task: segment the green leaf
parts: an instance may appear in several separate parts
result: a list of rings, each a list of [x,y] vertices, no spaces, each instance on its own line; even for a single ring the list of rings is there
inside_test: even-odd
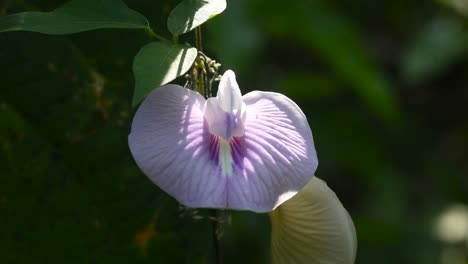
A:
[[[0,17],[0,32],[13,31],[29,31],[38,32],[46,34],[68,34],[104,28],[147,28],[149,25],[147,20],[144,16],[129,8],[120,0],[74,0],[51,12],[26,12],[9,15],[4,17]]]
[[[168,18],[167,24],[170,32],[174,35],[180,35],[189,32],[198,26],[204,23],[208,20],[224,11],[226,7],[226,0],[184,0],[173,9]]]
[[[167,83],[182,75],[189,70],[197,56],[197,49],[187,45],[172,45],[160,42],[154,42],[146,45],[142,48],[135,57],[133,65],[133,70],[135,77],[135,88],[133,100],[133,106],[137,105],[151,90]]]

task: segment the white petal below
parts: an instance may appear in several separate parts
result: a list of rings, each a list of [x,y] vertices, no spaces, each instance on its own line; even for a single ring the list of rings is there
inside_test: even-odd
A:
[[[313,177],[309,182],[296,196],[285,202],[270,214],[270,218],[272,223],[272,264],[350,264],[354,263],[357,249],[357,243],[355,229],[351,218],[333,191],[328,187],[326,183],[317,177]]]

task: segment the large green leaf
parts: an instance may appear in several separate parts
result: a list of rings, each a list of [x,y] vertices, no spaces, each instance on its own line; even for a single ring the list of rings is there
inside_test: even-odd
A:
[[[26,12],[14,14],[0,18],[0,32],[11,31],[30,31],[48,34],[68,34],[97,29],[106,28],[148,28],[148,21],[144,16],[129,8],[120,0],[74,0],[51,12]]]
[[[154,42],[146,45],[141,49],[135,57],[133,65],[133,69],[135,77],[135,88],[133,100],[133,104],[134,106],[140,102],[151,90],[167,83],[187,72],[196,58],[197,54],[197,49],[187,45],[172,45],[161,42]]]
[[[175,7],[169,15],[167,23],[169,31],[174,35],[178,35],[186,33],[192,30],[196,27],[202,24],[211,18],[224,11],[226,7],[226,0],[183,0],[180,4]]]

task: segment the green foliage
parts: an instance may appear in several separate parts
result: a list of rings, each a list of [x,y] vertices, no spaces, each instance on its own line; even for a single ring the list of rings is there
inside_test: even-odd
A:
[[[133,106],[137,105],[151,90],[167,83],[184,74],[192,65],[197,56],[197,50],[189,45],[172,45],[161,42],[154,42],[148,44],[142,48],[135,57],[133,65],[133,70],[135,77],[135,89],[133,99]]]
[[[130,103],[132,82],[131,61],[140,37],[137,32],[123,40],[119,32],[88,32],[73,40],[63,37],[53,37],[29,33],[0,35],[0,67],[2,74],[0,98],[0,241],[4,246],[0,248],[0,263],[7,263],[168,263],[193,263],[193,259],[202,259],[197,263],[207,263],[210,255],[210,224],[208,220],[194,221],[188,216],[181,217],[177,202],[156,188],[136,167],[126,144],[133,112]],[[102,45],[106,41],[122,44],[117,46]],[[94,41],[93,46],[80,44]],[[185,248],[184,254],[179,253],[181,248]],[[124,45],[128,50],[121,50]]]
[[[90,0],[73,0],[51,12],[26,12],[14,14],[0,18],[0,32],[13,31],[30,31],[48,34],[68,34],[104,28],[136,28],[145,29],[153,36],[159,39],[164,39],[152,31],[147,20],[144,16],[129,8],[120,0],[104,0],[100,1]],[[197,55],[197,50],[187,45],[172,45],[165,43],[150,43],[143,47],[134,58],[133,71],[135,75],[135,89],[132,104],[137,105],[152,89],[165,84],[184,74],[192,65]],[[184,0],[171,12],[167,21],[168,27],[173,35],[179,35],[190,31],[226,9],[226,1],[220,0],[209,1],[201,0]]]
[[[325,99],[336,95],[338,87],[336,81],[335,81],[328,77],[323,75],[306,73],[307,72],[295,72],[285,76],[280,85],[283,91],[293,98],[299,99],[304,98],[308,98]]]
[[[279,91],[294,99],[306,115],[312,128],[320,164],[316,174],[327,182],[348,210],[356,226],[358,238],[357,264],[391,264],[466,263],[466,242],[450,243],[441,240],[434,231],[435,223],[443,210],[453,204],[468,204],[468,134],[467,113],[468,61],[466,56],[468,20],[449,8],[432,1],[416,1],[290,0],[280,6],[268,0],[233,0],[223,15],[204,26],[203,40],[206,54],[224,65],[222,69],[233,68],[243,93],[253,90]],[[26,32],[0,33],[0,250],[0,263],[212,263],[211,240],[211,224],[208,219],[196,220],[179,210],[177,202],[156,187],[139,170],[128,149],[127,140],[134,111],[131,105],[135,80],[131,70],[135,54],[151,40],[143,30],[100,30],[65,36],[49,36]],[[231,225],[224,225],[223,250],[225,264],[243,263],[248,264],[269,263],[269,221],[268,216],[234,211]],[[178,4],[177,0],[125,0],[128,6],[149,18],[155,29],[163,28],[170,10]],[[3,1],[0,14],[7,15],[23,10],[38,10],[55,6],[66,1]],[[147,80],[155,75],[160,54],[143,56]],[[397,127],[389,119],[393,112],[399,112],[401,121]],[[193,34],[180,35],[180,43],[193,43]],[[161,41],[157,46],[167,48],[173,46]],[[146,89],[159,86],[156,81]],[[171,32],[158,32],[163,37]],[[150,90],[142,91],[140,99]]]
[[[319,56],[334,70],[338,77],[350,84],[349,86],[366,105],[382,118],[387,119],[395,119],[398,115],[398,105],[393,96],[388,78],[372,58],[359,33],[351,21],[334,10],[323,1],[307,2],[294,1],[281,8],[276,7],[267,3],[260,8],[264,10],[262,14],[268,22],[266,26],[276,34],[294,38],[305,44],[308,48]],[[291,28],[290,24],[297,25]]]
[[[30,31],[48,34],[68,34],[81,32],[91,30],[106,28],[147,28],[149,25],[145,17],[135,11],[130,9],[120,0],[74,0],[51,12],[26,12],[14,14],[0,18],[0,32],[11,31]]]
[[[182,0],[182,2],[173,9],[168,18],[167,23],[168,28],[171,33],[175,36],[183,34],[189,32],[198,26],[204,23],[208,20],[224,11],[226,8],[226,0]]]

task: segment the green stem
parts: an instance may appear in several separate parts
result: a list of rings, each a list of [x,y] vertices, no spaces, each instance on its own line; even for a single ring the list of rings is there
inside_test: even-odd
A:
[[[164,42],[171,43],[169,40],[159,35],[155,32],[149,27],[149,26],[145,28],[145,30],[148,34],[149,36]]]
[[[179,36],[175,35],[177,36],[173,36],[173,44],[178,44],[179,42]]]
[[[217,232],[219,228],[219,223],[218,219],[217,210],[215,209],[210,209],[210,211],[212,219],[212,233],[213,247],[215,264],[222,264],[222,257],[221,250],[220,241],[218,237]]]
[[[202,48],[202,38],[201,27],[199,26],[195,28],[195,36],[196,46],[197,50],[201,52],[203,51]]]
[[[207,100],[208,96],[205,92],[204,87],[203,69],[204,69],[202,61],[197,59],[195,63],[195,67],[196,75],[197,83],[196,81],[197,86],[196,88],[199,93],[202,94]]]
[[[197,88],[200,93],[206,98],[210,97],[209,96],[206,92],[205,87],[205,80],[204,76],[205,66],[203,61],[202,61],[198,58],[196,62],[197,68]],[[202,46],[201,27],[199,26],[195,28],[195,37],[196,47],[199,52],[203,51],[202,50]]]

